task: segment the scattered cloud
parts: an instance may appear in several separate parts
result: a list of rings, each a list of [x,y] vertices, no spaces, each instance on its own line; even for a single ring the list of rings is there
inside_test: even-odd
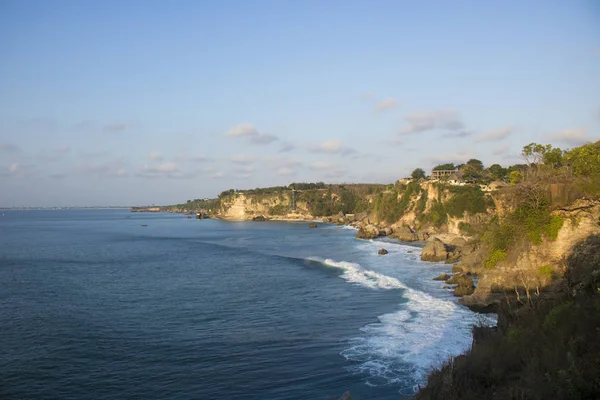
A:
[[[195,162],[204,162],[209,161],[209,159],[206,155],[202,154],[198,155],[189,157],[189,160]]]
[[[410,114],[405,117],[406,125],[398,132],[401,134],[406,134],[419,133],[434,130],[438,130],[459,131],[464,129],[464,125],[460,116],[458,113],[452,110],[444,109],[440,109],[438,110],[434,110],[416,111]]]
[[[552,133],[547,135],[548,139],[563,142],[570,145],[582,145],[592,140],[588,137],[586,129],[582,128],[576,128],[574,129],[568,129],[558,132]]]
[[[326,170],[330,170],[338,167],[336,166],[338,165],[325,162],[316,162],[311,164],[310,163],[309,168],[312,170],[321,171]]]
[[[125,167],[125,163],[118,159],[103,162],[95,163],[83,163],[78,165],[78,169],[84,173],[91,176],[99,178],[103,178],[124,177],[128,175]]]
[[[117,133],[125,131],[127,129],[127,125],[122,123],[114,123],[112,124],[107,124],[103,126],[103,130],[104,132],[113,133]]]
[[[504,139],[511,135],[514,132],[515,128],[514,126],[504,126],[499,128],[487,131],[477,137],[477,142],[488,141],[499,141]]]
[[[403,139],[399,138],[392,138],[385,141],[383,142],[387,145],[397,146],[401,146],[405,144],[405,142]]]
[[[357,152],[355,149],[343,146],[342,142],[338,140],[327,140],[317,145],[309,146],[309,151],[313,153],[330,154],[339,154],[342,156],[347,156],[356,154]]]
[[[509,152],[510,148],[510,146],[506,145],[504,146],[500,146],[493,149],[492,152],[493,155],[503,155]]]
[[[449,132],[442,135],[442,137],[447,138],[461,138],[468,137],[472,136],[474,132],[466,130],[459,130],[461,131],[453,132]]]
[[[254,174],[255,170],[255,168],[250,166],[242,166],[238,168],[236,168],[233,172],[232,177],[236,179],[247,179],[251,178]]]
[[[21,149],[15,145],[14,145],[10,143],[0,143],[0,153],[20,153],[21,151]]]
[[[382,111],[395,108],[400,103],[394,98],[390,97],[383,100],[382,100],[376,104],[376,107],[375,107],[377,111]]]
[[[24,177],[28,177],[32,175],[35,171],[34,165],[27,164],[23,164],[19,162],[14,162],[0,169],[0,176],[9,177],[18,177],[16,178]]]
[[[193,174],[187,174],[181,171],[176,164],[171,162],[167,162],[151,167],[146,166],[140,171],[135,175],[142,178],[155,179],[166,178],[169,179],[174,179],[191,178]]]
[[[49,178],[54,179],[62,179],[66,178],[67,175],[64,173],[56,173],[48,175]]]
[[[280,148],[278,152],[280,153],[289,152],[295,149],[297,147],[291,143],[287,142],[285,144],[284,142],[281,148]]]
[[[14,173],[20,170],[20,165],[17,163],[12,163],[9,167],[9,172]]]
[[[61,146],[59,146],[53,149],[57,153],[65,154],[70,152],[70,147],[65,145]]]
[[[236,164],[247,165],[252,163],[256,161],[257,160],[253,157],[242,154],[238,154],[233,156],[228,160]]]
[[[282,176],[292,176],[296,174],[296,172],[294,169],[287,167],[281,167],[276,170],[276,174]]]
[[[243,123],[236,126],[231,129],[227,132],[225,134],[226,137],[246,139],[252,143],[259,145],[268,144],[278,140],[276,136],[259,132],[252,124],[247,123]]]
[[[147,154],[147,158],[151,160],[158,161],[162,161],[164,158],[163,154],[159,152],[151,152]]]

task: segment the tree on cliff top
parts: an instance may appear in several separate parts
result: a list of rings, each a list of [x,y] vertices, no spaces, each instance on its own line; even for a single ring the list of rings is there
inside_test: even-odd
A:
[[[454,163],[447,163],[445,164],[441,164],[434,167],[433,170],[437,171],[438,170],[452,170],[456,169]]]
[[[416,180],[420,179],[424,179],[426,176],[425,172],[424,170],[420,168],[416,168],[411,174],[412,179]]]

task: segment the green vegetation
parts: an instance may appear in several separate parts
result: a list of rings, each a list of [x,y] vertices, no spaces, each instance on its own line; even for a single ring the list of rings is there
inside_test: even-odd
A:
[[[550,266],[545,265],[539,267],[538,270],[539,275],[544,278],[551,281],[555,278],[555,273],[554,269]]]
[[[495,249],[484,261],[484,266],[488,269],[494,269],[499,262],[504,261],[507,257],[507,253],[505,250]]]
[[[445,164],[441,164],[434,167],[433,170],[452,170],[456,169],[456,165],[455,167],[454,163],[447,163]]]
[[[411,178],[415,180],[424,179],[426,178],[426,175],[424,170],[420,168],[416,168],[411,174]]]
[[[576,281],[564,280],[566,290],[544,297],[532,306],[517,309],[502,302],[498,328],[474,327],[475,345],[464,355],[450,359],[442,366],[433,370],[429,377],[427,386],[416,395],[417,400],[432,399],[596,399],[600,398],[600,295],[598,289],[600,283],[593,273],[598,267],[598,259],[593,256],[600,253],[600,236],[592,236],[584,243],[578,246],[567,262],[568,276],[577,276]]]
[[[471,224],[467,223],[461,221],[460,223],[459,221],[458,227],[461,233],[471,236],[472,236],[475,234],[475,230],[472,226]]]
[[[478,186],[450,186],[449,190],[453,195],[445,204],[445,208],[448,214],[454,217],[462,217],[466,211],[470,216],[478,213],[482,213],[486,211],[486,204],[484,194]]]
[[[284,215],[288,213],[289,211],[289,206],[282,204],[277,204],[269,209],[269,214],[272,215]]]

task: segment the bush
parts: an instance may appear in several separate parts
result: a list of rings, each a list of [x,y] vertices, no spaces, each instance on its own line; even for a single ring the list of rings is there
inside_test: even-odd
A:
[[[544,278],[551,281],[555,278],[555,273],[554,269],[550,266],[545,265],[539,267],[538,270],[539,275]]]
[[[288,211],[289,207],[283,204],[277,204],[269,209],[269,214],[274,215],[284,215],[288,213]]]
[[[471,224],[463,222],[459,222],[458,227],[461,232],[461,233],[466,234],[470,236],[472,236],[475,234],[475,230],[471,225]]]
[[[478,186],[450,186],[450,192],[454,195],[446,202],[445,207],[448,214],[454,217],[462,217],[466,211],[470,216],[478,213],[484,213],[486,210],[486,203],[484,194]]]
[[[494,269],[499,262],[503,261],[507,258],[507,254],[506,251],[502,250],[496,249],[484,260],[484,264],[486,268],[490,269]]]

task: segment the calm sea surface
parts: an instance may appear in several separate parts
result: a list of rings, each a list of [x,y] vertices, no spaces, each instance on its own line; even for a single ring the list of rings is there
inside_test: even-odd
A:
[[[450,270],[448,265],[419,262],[420,247],[376,241],[358,241],[353,230],[320,224],[318,229],[310,229],[306,223],[197,221],[170,214],[137,214],[122,210],[1,211],[0,221],[0,399],[335,399],[349,389],[353,399],[396,399],[411,395],[433,365],[470,347],[470,327],[479,317],[460,305],[434,276]],[[388,256],[376,256],[379,247],[388,248]]]

